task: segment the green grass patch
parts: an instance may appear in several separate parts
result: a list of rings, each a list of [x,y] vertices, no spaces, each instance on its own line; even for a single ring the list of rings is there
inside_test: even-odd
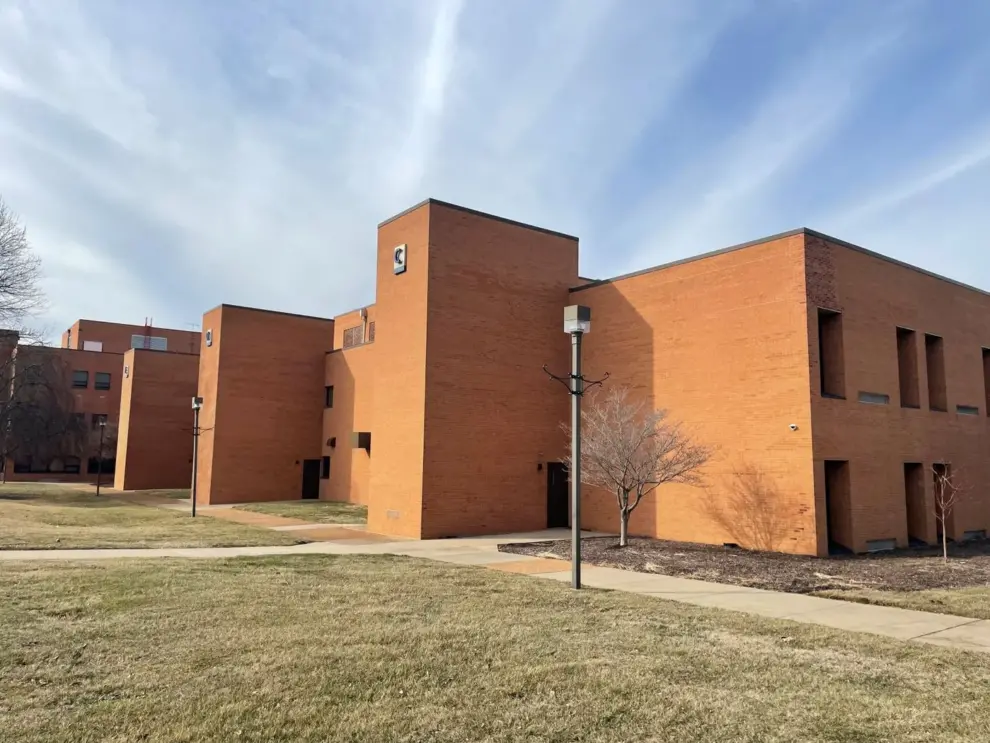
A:
[[[990,657],[685,605],[617,592],[571,590],[556,582],[390,556],[299,556],[218,560],[113,561],[94,564],[6,564],[0,573],[0,724],[8,743],[98,741],[427,742],[612,741],[969,741],[984,740],[990,725]]]
[[[858,602],[982,619],[990,619],[990,587],[972,587],[968,588],[920,590],[914,591],[885,591],[861,589],[851,590],[832,590],[820,592],[815,595]]]
[[[93,492],[68,486],[16,483],[0,485],[0,549],[49,549],[244,546],[297,544],[301,540],[285,533],[205,517],[193,518],[188,514],[125,502],[126,494],[96,496]]]
[[[366,523],[367,517],[367,507],[363,505],[330,501],[309,500],[305,501],[271,502],[241,505],[235,508],[242,510],[289,518],[298,519],[316,523],[361,524]]]

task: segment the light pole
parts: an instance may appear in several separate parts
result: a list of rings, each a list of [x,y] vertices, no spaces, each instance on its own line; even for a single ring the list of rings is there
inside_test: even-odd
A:
[[[570,472],[572,527],[572,588],[581,589],[581,545],[580,522],[581,468],[581,400],[584,390],[584,382],[581,369],[581,356],[582,336],[591,330],[591,308],[573,304],[564,308],[564,332],[571,334],[571,371],[570,378],[571,408],[571,461]]]
[[[106,419],[102,417],[99,421],[100,436],[97,463],[97,471],[96,494],[99,497],[101,487],[104,446],[104,441],[106,425]]]
[[[203,402],[203,397],[192,397],[192,407],[194,420],[193,431],[192,477],[191,488],[191,513],[192,517],[196,517],[197,485],[198,445],[198,440],[200,432],[199,423],[199,415]]]

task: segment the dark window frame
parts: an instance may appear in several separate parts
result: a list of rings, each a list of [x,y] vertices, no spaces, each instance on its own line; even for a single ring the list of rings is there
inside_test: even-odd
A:
[[[332,409],[334,401],[334,385],[325,385],[325,396],[324,405],[325,409]]]
[[[112,374],[109,372],[95,372],[94,377],[94,390],[106,391],[110,390],[112,385]],[[101,377],[105,377],[105,382],[101,382]]]
[[[818,331],[818,357],[820,381],[820,394],[822,398],[846,399],[845,385],[844,340],[842,312],[819,307],[817,311]],[[833,348],[826,350],[827,341],[832,341]]]
[[[73,389],[87,389],[89,386],[89,371],[85,370],[72,370],[72,380],[71,385]]]
[[[321,468],[320,479],[326,480],[330,479],[331,465],[331,457],[327,455],[324,455],[321,460]]]

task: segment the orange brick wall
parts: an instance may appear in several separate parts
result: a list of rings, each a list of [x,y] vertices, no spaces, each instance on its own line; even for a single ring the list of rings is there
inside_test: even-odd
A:
[[[428,203],[381,224],[378,231],[377,254],[376,340],[374,346],[375,363],[372,420],[381,423],[373,432],[368,527],[373,532],[411,537],[420,537],[423,488],[424,420],[427,358],[427,299],[429,268],[429,228],[432,211]],[[407,244],[407,271],[399,275],[393,275],[393,249],[400,244]]]
[[[62,335],[61,344],[62,348],[83,349],[84,340],[102,342],[104,352],[115,353],[124,353],[132,347],[132,334],[145,334],[146,327],[142,325],[131,325],[88,320],[79,320]],[[198,353],[200,346],[200,332],[194,331],[180,330],[150,327],[150,335],[167,338],[167,348],[168,352],[189,353]]]
[[[143,350],[130,350],[124,356],[124,365],[130,372],[122,381],[121,410],[114,487],[125,490],[189,487],[191,478],[192,424],[191,398],[196,395],[199,364],[198,354],[184,354]]]
[[[643,501],[631,519],[630,532],[667,539],[753,546],[751,535],[758,530],[769,533],[777,550],[802,553],[816,553],[813,468],[803,236],[794,235],[573,291],[569,302],[592,307],[592,331],[585,339],[585,374],[592,379],[611,373],[608,386],[627,386],[684,425],[697,441],[713,448],[715,454],[704,471],[705,487],[666,485]],[[737,473],[747,468],[759,471],[777,494],[772,505],[760,513],[740,514],[732,492],[740,483]],[[587,488],[583,503],[583,527],[614,532],[619,529],[614,494]]]
[[[861,552],[869,540],[896,539],[899,546],[907,543],[907,514],[903,465],[907,462],[923,462],[929,540],[935,539],[935,528],[931,463],[944,458],[969,490],[954,519],[956,539],[966,530],[990,528],[990,433],[983,375],[982,348],[990,346],[990,296],[813,235],[808,236],[809,307],[808,324],[812,350],[811,383],[813,392],[814,450],[819,507],[820,551],[825,548],[824,460],[848,460],[851,490],[851,537],[845,546]],[[819,394],[817,306],[842,311],[846,400],[822,398]],[[920,409],[901,408],[896,333],[897,326],[916,331]],[[943,336],[948,412],[929,411],[924,333]],[[890,395],[889,405],[863,404],[857,400],[860,391]],[[979,416],[958,415],[956,405],[979,406]]]
[[[325,384],[334,386],[334,406],[323,411],[323,455],[331,458],[330,478],[321,481],[321,499],[366,504],[370,503],[370,482],[372,458],[362,449],[352,448],[350,436],[353,432],[372,431],[372,451],[376,452],[376,433],[373,423],[374,379],[377,362],[375,342],[344,350],[338,350],[326,355],[326,371]],[[331,438],[336,440],[334,448],[328,444]]]
[[[441,204],[430,205],[430,232],[422,537],[426,538],[546,528],[546,470],[537,465],[560,458],[564,437],[559,425],[567,415],[567,394],[560,386],[549,381],[541,368],[545,364],[562,373],[569,353],[569,341],[561,326],[569,288],[578,282],[578,246],[577,239]]]
[[[200,368],[200,396],[205,397],[200,426],[214,428],[201,438],[201,464],[198,475],[198,501],[204,503],[223,503],[299,499],[301,495],[303,460],[321,457],[322,409],[326,354],[333,340],[333,320],[223,305],[204,317],[203,329],[213,329],[213,347],[203,350]]]
[[[370,325],[376,321],[376,309],[373,304],[362,309],[366,312],[366,318],[361,318],[361,309],[354,310],[334,317],[334,332],[333,349],[342,349],[345,331],[354,327],[363,326],[362,334],[365,338],[365,342],[370,342]]]

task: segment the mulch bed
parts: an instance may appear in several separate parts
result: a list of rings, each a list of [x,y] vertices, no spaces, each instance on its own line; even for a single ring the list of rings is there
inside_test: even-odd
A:
[[[735,548],[630,537],[628,547],[620,548],[616,537],[583,539],[582,561],[594,565],[797,593],[809,593],[838,589],[865,589],[905,591],[990,586],[990,539],[949,545],[950,560],[944,564],[940,547],[911,548],[869,555],[847,555],[824,558],[749,551]],[[570,559],[570,540],[500,545],[499,551],[524,555]]]

